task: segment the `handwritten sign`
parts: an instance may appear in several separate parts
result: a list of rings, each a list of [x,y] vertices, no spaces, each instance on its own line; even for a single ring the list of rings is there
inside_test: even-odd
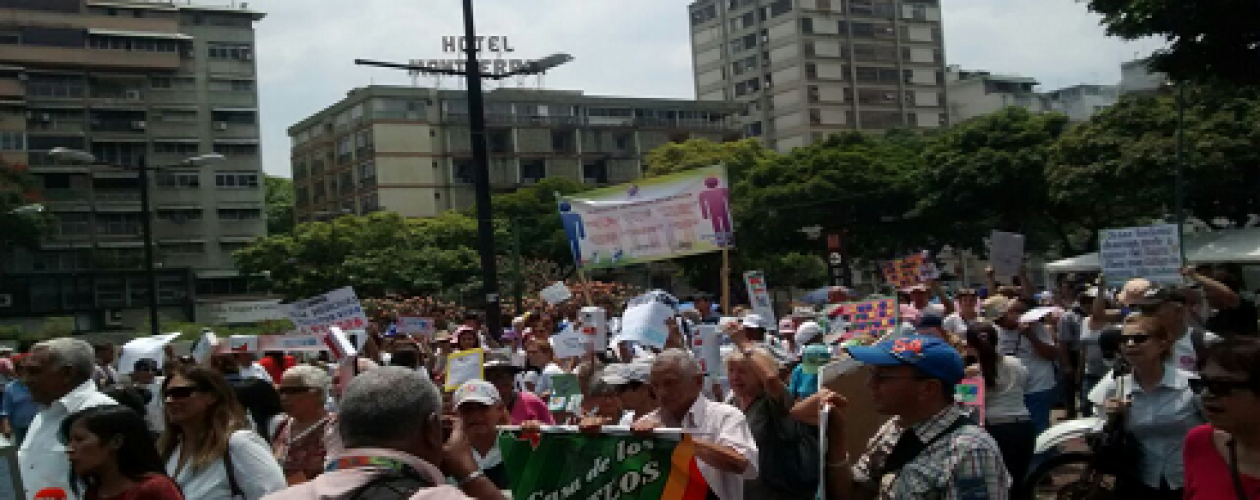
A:
[[[453,391],[465,382],[471,380],[484,379],[483,370],[484,350],[479,348],[451,353],[448,357],[445,384],[445,391]]]
[[[191,354],[196,362],[203,365],[208,364],[211,356],[217,352],[220,346],[220,342],[214,333],[209,331],[205,331],[202,336],[197,342],[193,348]]]
[[[980,425],[984,425],[985,419],[985,386],[983,378],[969,378],[961,380],[955,387],[956,389],[955,400],[963,405],[975,408],[978,413],[978,420]]]
[[[692,352],[701,365],[701,367],[710,383],[717,382],[724,373],[720,352],[721,342],[721,336],[718,330],[718,325],[702,324],[697,326],[697,334],[693,335],[691,341]]]
[[[572,298],[572,291],[562,282],[557,282],[542,290],[540,294],[544,301],[551,305],[556,305]]]
[[[343,287],[318,296],[283,305],[286,313],[303,334],[326,334],[333,325],[345,330],[361,330],[367,328],[369,321],[352,287]]]
[[[1120,284],[1133,278],[1145,278],[1155,283],[1176,284],[1181,282],[1180,270],[1183,266],[1180,237],[1177,224],[1163,224],[1159,225],[1101,230],[1099,259],[1108,283]]]
[[[571,323],[563,329],[559,334],[551,336],[550,341],[557,359],[580,357],[588,351],[582,335],[575,331]]]
[[[882,268],[886,281],[900,289],[922,283],[929,279],[934,279],[935,267],[928,259],[926,251],[883,263]]]
[[[844,303],[836,305],[836,309],[828,314],[847,326],[847,333],[841,336],[844,341],[858,339],[862,344],[872,343],[877,339],[896,329],[898,323],[899,311],[895,297],[869,299],[862,301]]]
[[[118,372],[125,375],[133,372],[135,362],[141,359],[151,359],[164,366],[165,358],[164,347],[180,336],[180,332],[134,339],[122,346],[118,364]]]
[[[565,373],[566,374],[556,374],[550,375],[551,381],[551,393],[548,403],[549,411],[556,412],[570,411],[571,403],[574,397],[580,397],[581,393],[580,387],[577,375]]]
[[[435,333],[436,329],[435,320],[432,318],[413,316],[399,316],[397,319],[396,328],[399,333],[414,335],[421,335],[426,337],[430,337]]]
[[[774,314],[773,306],[766,281],[764,275],[761,271],[748,271],[744,273],[745,284],[748,291],[750,303],[754,313],[767,320],[770,325],[777,327],[777,321]]]
[[[583,343],[589,345],[596,351],[601,351],[607,346],[608,332],[607,312],[603,308],[587,306],[580,309],[578,318],[581,326],[580,331]]]
[[[1014,277],[1019,275],[1019,271],[1023,263],[1025,240],[1022,234],[994,231],[990,235],[990,261],[996,275],[1007,277]]]

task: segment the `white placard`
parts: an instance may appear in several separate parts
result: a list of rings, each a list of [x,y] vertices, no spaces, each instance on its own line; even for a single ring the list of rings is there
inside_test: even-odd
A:
[[[412,316],[398,316],[397,323],[397,333],[413,335],[422,335],[426,337],[430,337],[435,333],[436,329],[435,321],[433,318]]]
[[[232,352],[255,353],[259,351],[259,341],[257,336],[249,335],[232,335],[227,339],[224,351]]]
[[[211,357],[218,349],[220,343],[216,336],[213,332],[207,331],[201,337],[192,350],[191,355],[198,364],[204,365],[208,363]]]
[[[181,335],[180,332],[133,339],[122,346],[117,369],[120,374],[126,375],[133,372],[135,361],[146,358],[156,361],[159,366],[165,366],[166,357],[163,351],[165,346]]]
[[[775,317],[773,306],[766,281],[764,275],[761,271],[748,271],[744,273],[745,283],[748,291],[750,303],[755,314],[757,314],[767,321],[771,330],[777,331],[778,327],[778,323]]]
[[[724,371],[720,353],[721,341],[721,336],[717,325],[703,324],[697,326],[697,334],[692,336],[692,350],[710,383],[716,382],[722,375]]]
[[[572,291],[562,282],[557,281],[552,285],[542,290],[540,295],[548,304],[555,305],[565,301],[572,297]]]
[[[1178,226],[1174,224],[1157,225],[1104,230],[1100,231],[1100,247],[1099,258],[1103,272],[1108,283],[1118,286],[1133,278],[1145,278],[1155,283],[1168,284],[1177,284],[1182,281],[1181,272],[1183,265]]]
[[[329,328],[329,332],[323,335],[325,344],[335,360],[343,360],[357,355],[358,351],[356,347],[340,328],[334,326]]]
[[[446,391],[453,391],[466,381],[479,379],[483,379],[484,350],[479,348],[451,353],[447,359],[447,376],[445,385]]]
[[[593,346],[595,351],[602,351],[607,347],[608,331],[608,322],[606,318],[607,314],[603,308],[587,306],[580,309],[578,317],[581,328],[580,333],[584,343]]]
[[[990,260],[996,276],[1017,277],[1023,263],[1025,240],[1022,234],[997,231],[992,231],[990,238]]]
[[[1037,307],[1023,314],[1019,319],[1019,323],[1031,323],[1038,322],[1048,314],[1054,313],[1059,314],[1063,313],[1063,309],[1059,307]]]
[[[657,302],[648,302],[628,307],[622,318],[621,326],[622,330],[621,339],[627,341],[635,341],[647,346],[663,348],[668,338],[668,330],[665,321],[675,316],[675,310],[668,305]]]
[[[347,331],[365,329],[369,322],[352,287],[343,287],[318,296],[283,305],[286,313],[303,334],[326,334],[333,325]]]
[[[575,357],[579,357],[587,353],[588,349],[584,343],[582,335],[575,331],[571,323],[558,334],[550,337],[550,341],[557,358],[562,359]]]

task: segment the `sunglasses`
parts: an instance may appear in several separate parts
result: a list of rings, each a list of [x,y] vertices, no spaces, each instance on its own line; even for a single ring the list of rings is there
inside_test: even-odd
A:
[[[1120,337],[1122,345],[1132,344],[1133,345],[1140,345],[1146,343],[1150,339],[1151,335],[1147,334],[1122,334]]]
[[[310,392],[314,389],[310,387],[298,386],[282,386],[277,388],[278,393],[282,395],[295,395]]]
[[[1234,380],[1205,377],[1190,379],[1190,384],[1196,392],[1201,392],[1205,390],[1213,396],[1220,397],[1228,397],[1232,395],[1235,390],[1254,390],[1249,380]]]
[[[164,395],[166,398],[177,399],[185,399],[197,392],[202,392],[200,388],[193,386],[179,386],[177,387],[169,387],[164,391]]]

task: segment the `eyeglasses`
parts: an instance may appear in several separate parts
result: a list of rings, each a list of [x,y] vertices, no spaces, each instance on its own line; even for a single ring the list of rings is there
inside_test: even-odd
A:
[[[1122,334],[1120,337],[1122,346],[1130,344],[1135,345],[1142,345],[1150,339],[1151,335],[1142,333],[1144,334]]]
[[[1191,378],[1190,382],[1192,386],[1200,391],[1205,390],[1213,396],[1220,397],[1228,397],[1232,395],[1235,390],[1255,390],[1249,380],[1234,380],[1218,378],[1202,377],[1197,379]]]
[[[310,387],[300,386],[281,386],[277,388],[278,393],[282,395],[295,395],[310,392],[314,389]]]
[[[195,386],[178,386],[176,387],[169,387],[164,391],[164,395],[166,398],[177,399],[185,399],[197,392],[201,392],[201,389]]]

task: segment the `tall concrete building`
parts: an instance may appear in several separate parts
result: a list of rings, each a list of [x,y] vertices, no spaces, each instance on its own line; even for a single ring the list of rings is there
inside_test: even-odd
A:
[[[936,128],[948,123],[941,10],[938,0],[698,0],[689,5],[696,94],[700,100],[733,100],[746,106],[740,119],[746,135],[762,138],[767,145],[782,152],[808,144],[840,131],[900,128]]]
[[[164,316],[193,320],[199,302],[247,293],[245,281],[234,269],[231,253],[265,233],[256,72],[254,25],[264,14],[243,8],[157,0],[0,0],[0,136],[6,162],[29,165],[53,220],[40,249],[4,256],[0,285],[0,319],[73,316],[78,329],[134,328],[144,321],[149,290],[143,269],[142,211],[137,166],[144,160],[151,167],[151,203],[156,261],[159,268],[157,295]],[[46,154],[56,146],[88,151],[98,159],[98,165],[69,165]],[[182,166],[183,159],[213,152],[226,156],[225,161],[202,167]]]
[[[373,86],[351,90],[345,99],[289,128],[298,221],[306,221],[389,210],[410,217],[432,217],[448,210],[474,206],[474,174],[465,91],[412,87]],[[735,118],[742,107],[733,103],[593,96],[576,91],[501,89],[485,93],[491,185],[497,191],[507,191],[551,177],[562,177],[596,186],[632,181],[642,175],[644,155],[661,145],[697,137],[721,142],[739,138],[740,130]]]

